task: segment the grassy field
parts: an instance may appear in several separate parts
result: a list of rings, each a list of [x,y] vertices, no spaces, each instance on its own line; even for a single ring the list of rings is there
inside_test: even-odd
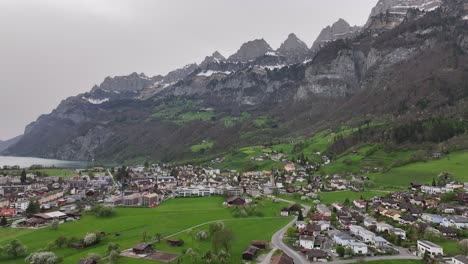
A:
[[[379,145],[368,145],[355,149],[356,153],[353,148],[329,164],[322,167],[321,169],[325,174],[346,173],[346,172],[353,173],[359,173],[362,169],[371,170],[380,170],[391,166],[398,161],[409,159],[414,153],[413,151],[401,151],[387,152],[381,149]]]
[[[427,183],[427,184],[431,183],[433,178],[436,178],[439,173],[444,172],[449,172],[453,174],[456,179],[462,182],[468,182],[468,151],[463,151],[461,152],[452,153],[442,158],[442,159],[425,162],[419,162],[410,164],[392,169],[384,173],[369,174],[369,177],[374,181],[377,186],[394,187],[407,187],[412,182]]]
[[[213,147],[214,143],[213,141],[209,140],[204,140],[204,141],[198,144],[191,146],[190,148],[192,152],[198,152],[202,150],[207,150]]]
[[[152,236],[157,233],[161,233],[163,237],[209,221],[224,220],[227,226],[234,226],[233,256],[237,261],[241,257],[238,253],[248,244],[251,239],[267,239],[269,235],[287,223],[291,219],[278,217],[280,209],[284,204],[265,201],[265,206],[262,210],[266,218],[255,219],[241,218],[233,218],[230,210],[222,206],[223,198],[219,197],[204,198],[174,199],[166,202],[155,208],[117,208],[115,217],[108,218],[99,218],[89,215],[84,215],[80,221],[60,225],[59,229],[55,231],[46,228],[37,230],[23,229],[12,229],[8,228],[0,229],[0,245],[4,245],[14,238],[18,239],[26,245],[31,253],[44,248],[49,243],[53,242],[57,237],[61,236],[82,238],[89,232],[103,231],[108,234],[102,242],[92,247],[81,250],[76,250],[68,248],[53,248],[54,252],[65,259],[65,263],[76,263],[80,258],[84,257],[89,253],[97,253],[103,255],[108,242],[116,242],[124,249],[128,248],[141,241],[143,231]],[[21,263],[23,259],[9,259],[5,257],[0,257],[0,263]],[[143,261],[122,261],[119,263],[147,263]],[[168,248],[161,243],[161,249]],[[170,249],[174,252],[181,249]],[[204,249],[206,245],[198,245]],[[118,237],[113,234],[120,233]]]
[[[325,192],[323,192],[319,193],[319,197],[321,202],[326,204],[330,204],[334,202],[338,202],[343,203],[347,197],[351,202],[356,199],[360,199],[361,195],[364,199],[367,199],[371,198],[375,196],[384,196],[389,193],[380,191],[375,191],[371,190],[373,191],[365,191],[361,192],[347,191]]]
[[[65,177],[69,177],[77,175],[76,171],[73,169],[52,168],[47,168],[49,169],[40,169],[26,170],[27,173],[35,173],[39,172],[43,174],[43,175],[52,176]],[[22,170],[8,170],[7,172],[12,175],[21,175]]]
[[[259,161],[252,160],[252,158],[258,157],[264,153],[271,153],[272,149],[259,146],[248,147],[242,148],[230,153],[225,156],[225,161],[221,163],[213,165],[211,166],[218,168],[235,170],[242,171],[246,171],[253,170],[255,171],[270,170],[273,168],[277,168],[284,167],[285,163],[281,162],[276,162],[271,160],[267,160]]]
[[[420,264],[424,263],[420,260],[411,260],[407,259],[409,260],[388,260],[372,261],[366,262],[364,263],[373,264]]]

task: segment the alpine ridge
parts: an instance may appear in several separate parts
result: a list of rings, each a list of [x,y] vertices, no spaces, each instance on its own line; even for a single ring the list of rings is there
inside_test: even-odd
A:
[[[218,52],[206,57],[200,65],[193,63],[162,76],[149,77],[135,73],[125,76],[106,78],[101,85],[93,87],[90,92],[67,98],[52,113],[40,116],[36,121],[27,126],[21,140],[5,149],[3,154],[75,160],[126,160],[144,156],[166,161],[196,157],[189,147],[208,140],[214,144],[207,154],[214,155],[228,151],[235,146],[266,144],[276,139],[306,135],[325,128],[366,120],[385,120],[398,123],[435,117],[468,117],[467,105],[468,91],[468,2],[463,0],[446,0],[439,5],[436,0],[433,7],[428,1],[399,1],[381,0],[370,16],[371,23],[362,28],[352,27],[342,19],[323,31],[311,50],[292,33],[275,52],[265,40],[259,39],[247,42],[234,54],[226,59]],[[411,7],[395,17],[391,13],[404,3]],[[422,5],[428,8],[421,10],[412,7]]]

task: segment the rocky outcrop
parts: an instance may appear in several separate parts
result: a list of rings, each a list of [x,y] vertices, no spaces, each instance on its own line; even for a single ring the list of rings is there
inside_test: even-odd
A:
[[[377,4],[372,10],[368,20],[364,28],[374,30],[374,31],[382,29],[387,30],[394,28],[397,26],[407,18],[408,12],[411,10],[416,10],[422,13],[430,12],[440,7],[443,2],[442,0],[380,0]]]
[[[238,62],[247,62],[252,61],[259,57],[264,55],[268,52],[272,52],[273,50],[267,42],[263,39],[257,39],[243,44],[239,50],[228,58],[229,61]]]
[[[341,39],[350,38],[356,36],[361,28],[356,26],[352,27],[345,20],[340,18],[339,20],[332,25],[327,27],[322,30],[316,40],[313,44],[311,49],[315,51],[319,49],[327,43],[337,40]]]
[[[288,63],[296,63],[303,62],[309,53],[309,49],[305,43],[301,40],[293,33],[292,33],[287,36],[289,37],[281,44],[281,46],[277,49],[277,53],[282,56],[286,57],[288,59]]]

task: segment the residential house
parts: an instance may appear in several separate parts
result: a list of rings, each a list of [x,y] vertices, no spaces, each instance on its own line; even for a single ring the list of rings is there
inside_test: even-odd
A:
[[[314,247],[315,240],[314,236],[306,235],[301,235],[299,238],[299,244],[301,248],[308,249],[313,249]]]
[[[443,222],[443,216],[434,214],[431,214],[423,213],[421,217],[422,220],[429,223],[435,224],[439,224]]]
[[[369,228],[371,226],[375,226],[377,224],[376,220],[370,217],[365,217],[363,223],[365,227]]]
[[[393,226],[383,222],[378,222],[376,225],[376,231],[379,232],[389,232],[392,228],[393,230]]]
[[[436,244],[429,241],[422,240],[418,240],[417,243],[417,254],[422,257],[427,252],[429,255],[434,257],[435,256],[443,255],[443,248]]]
[[[375,236],[371,242],[374,246],[378,247],[382,247],[387,245],[389,244],[387,240],[380,236]]]
[[[304,230],[306,228],[307,224],[305,221],[297,221],[296,224],[296,228],[299,230]]]
[[[350,232],[361,239],[363,241],[366,243],[369,243],[373,241],[375,236],[376,236],[374,233],[360,226],[355,225],[351,225],[349,228]]]
[[[322,215],[327,216],[331,216],[331,211],[326,205],[322,204],[318,204],[317,207],[317,212],[321,214]]]
[[[290,257],[284,253],[279,254],[281,255],[273,256],[271,260],[271,264],[294,264],[294,260]]]
[[[281,211],[281,216],[285,217],[289,216],[289,209],[285,207],[286,208],[282,208]]]
[[[454,227],[460,229],[464,229],[468,228],[468,217],[458,216],[446,216],[448,217],[444,217],[442,222],[441,225],[443,226],[450,227]]]
[[[451,227],[439,226],[438,225],[437,229],[443,236],[451,238],[455,238],[457,235],[457,234],[456,230]]]
[[[306,252],[306,259],[312,262],[327,262],[328,256],[328,254],[324,251],[316,249],[311,249]]]
[[[361,242],[357,242],[355,241],[351,243],[350,242],[349,247],[353,250],[354,254],[359,255],[366,255],[368,253],[368,249],[367,245]]]
[[[458,255],[454,257],[452,257],[451,263],[456,264],[468,264],[468,256]]]
[[[355,206],[360,209],[362,209],[366,208],[366,204],[367,204],[365,201],[361,200],[354,200],[353,202],[354,206]]]
[[[394,234],[395,234],[395,235],[400,237],[402,239],[406,239],[406,233],[403,229],[399,228],[393,228],[389,231]]]

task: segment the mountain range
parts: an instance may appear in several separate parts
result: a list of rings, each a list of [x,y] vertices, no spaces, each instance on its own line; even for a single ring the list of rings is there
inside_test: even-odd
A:
[[[8,145],[2,154],[74,160],[108,160],[119,161],[143,157],[164,160],[195,158],[201,153],[192,150],[194,146],[210,142],[212,147],[206,151],[212,154],[223,153],[235,147],[252,144],[263,144],[277,139],[296,137],[309,134],[325,128],[370,120],[382,120],[393,123],[421,120],[437,116],[464,118],[468,116],[466,101],[468,94],[468,2],[463,0],[380,0],[372,11],[366,24],[362,26],[351,26],[342,19],[324,29],[310,48],[294,34],[290,34],[276,51],[263,39],[249,41],[242,45],[237,52],[226,58],[217,51],[208,56],[199,64],[189,64],[166,75],[150,77],[137,72],[126,76],[109,77],[88,92],[65,99],[49,114],[43,115],[25,128],[25,133],[18,141]]]

